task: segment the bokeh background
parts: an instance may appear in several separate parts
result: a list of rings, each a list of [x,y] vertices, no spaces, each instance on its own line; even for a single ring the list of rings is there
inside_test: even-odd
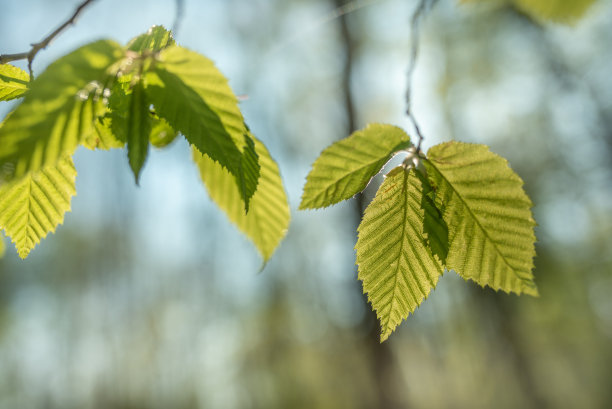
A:
[[[422,23],[419,60],[413,79],[413,108],[425,136],[424,148],[452,139],[488,144],[520,174],[534,203],[538,242],[535,275],[540,298],[494,293],[447,272],[429,298],[382,346],[377,340],[377,325],[357,281],[353,247],[359,215],[377,187],[374,182],[364,196],[322,211],[297,212],[301,190],[311,163],[325,146],[370,122],[389,122],[412,130],[404,112],[411,35],[409,19],[417,1],[253,0],[184,0],[176,37],[180,44],[211,57],[230,80],[252,131],[266,143],[280,166],[292,209],[292,223],[287,237],[263,272],[256,251],[208,198],[183,139],[162,152],[153,149],[136,188],[123,151],[93,152],[80,147],[76,154],[78,192],[63,225],[34,249],[26,261],[20,260],[6,237],[7,252],[0,261],[0,408],[179,408],[612,408],[612,56],[612,2],[599,0],[581,19],[570,26],[536,22],[511,7],[488,4],[460,5],[454,0],[440,0]],[[98,0],[84,12],[78,23],[37,56],[33,69],[39,73],[52,61],[88,41],[109,37],[123,43],[157,23],[172,27],[178,10],[174,0]],[[67,18],[79,0],[0,0],[0,53],[23,52]],[[1,118],[15,105],[0,104]]]

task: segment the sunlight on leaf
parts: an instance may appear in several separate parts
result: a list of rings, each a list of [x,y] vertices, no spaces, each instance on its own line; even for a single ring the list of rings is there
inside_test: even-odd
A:
[[[459,0],[463,3],[477,3],[486,2],[501,5],[512,4],[535,20],[545,20],[562,23],[570,24],[574,23],[584,16],[588,9],[598,0]]]
[[[391,125],[381,124],[370,124],[364,129],[355,132],[348,137],[333,144],[324,150],[315,161],[309,174],[304,189],[300,209],[310,209],[326,207],[350,198],[365,189],[369,182],[391,158],[397,152],[410,146],[410,138],[402,129]]]
[[[29,76],[27,73],[19,68],[9,64],[0,64],[0,101],[8,101],[23,96],[26,92],[28,88]]]
[[[140,52],[147,51],[159,51],[167,47],[175,44],[175,42],[170,31],[166,30],[163,26],[155,25],[149,29],[147,33],[138,36],[130,41],[127,46],[130,51]]]
[[[432,186],[435,191],[435,202],[448,227],[449,247],[445,268],[454,270],[465,279],[471,279],[483,286],[487,285],[497,290],[534,295],[538,294],[532,275],[535,246],[534,222],[531,211],[531,202],[523,190],[523,182],[517,174],[510,169],[506,160],[488,150],[488,146],[455,142],[449,142],[434,146],[428,152],[424,163]]]
[[[286,233],[289,225],[290,217],[289,206],[278,167],[261,141],[254,138],[255,148],[261,168],[261,173],[257,190],[251,199],[249,212],[245,213],[240,194],[233,180],[233,176],[218,164],[194,149],[193,158],[199,168],[201,177],[211,198],[225,212],[228,217],[254,244],[262,256],[265,264],[268,261]]]
[[[437,214],[432,206],[421,208],[424,181],[414,169],[408,170],[400,166],[389,172],[370,205],[366,208],[363,219],[358,228],[358,238],[355,248],[357,253],[358,277],[363,283],[363,290],[376,313],[381,325],[381,342],[387,339],[397,326],[417,308],[435,286],[443,271],[441,263],[433,254],[426,241],[424,227],[426,212],[434,212],[427,220],[435,220]]]
[[[29,174],[18,181],[3,186],[0,190],[0,226],[12,240],[16,247],[20,257],[24,259],[40,240],[50,232],[54,232],[57,226],[63,222],[65,212],[69,211],[71,199],[76,193],[75,186],[76,171],[71,157],[64,157],[54,166],[50,166]]]
[[[158,115],[167,120],[172,128],[181,132],[193,146],[228,170],[234,176],[246,209],[256,189],[259,176],[259,168],[253,142],[249,135],[239,108],[237,99],[228,84],[227,80],[208,58],[181,47],[172,46],[162,50],[152,72],[146,74],[146,91],[152,102]]]
[[[107,73],[108,68],[122,57],[123,53],[119,45],[110,41],[98,41],[82,47],[52,63],[45,71],[30,84],[30,88],[23,101],[4,122],[0,132],[0,166],[5,172],[4,176],[6,180],[22,177],[29,172],[53,165],[64,155],[71,155],[77,146],[94,132],[94,120],[102,113],[104,108],[99,95],[109,77]]]

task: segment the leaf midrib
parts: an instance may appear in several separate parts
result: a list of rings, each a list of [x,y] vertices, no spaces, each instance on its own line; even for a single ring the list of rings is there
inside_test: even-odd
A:
[[[389,311],[386,319],[384,335],[390,330],[389,325],[391,319],[391,315],[397,302],[397,289],[398,287],[397,282],[400,269],[400,260],[404,242],[406,235],[407,213],[408,207],[406,203],[406,198],[402,197],[403,214],[402,221],[402,228],[400,242],[400,249],[394,274],[393,294]],[[407,188],[407,181],[408,175],[407,171],[403,171],[402,192],[404,195],[408,195]],[[417,300],[411,287],[411,286],[407,286],[413,299]]]

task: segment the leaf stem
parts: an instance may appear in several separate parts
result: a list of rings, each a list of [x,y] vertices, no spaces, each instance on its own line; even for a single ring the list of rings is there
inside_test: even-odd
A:
[[[32,48],[28,51],[14,54],[4,54],[0,55],[0,64],[8,63],[8,62],[26,59],[28,62],[28,68],[30,76],[30,81],[34,79],[32,67],[32,61],[40,50],[44,49],[61,33],[69,26],[75,23],[76,20],[83,10],[85,8],[96,0],[85,0],[78,6],[72,16],[51,33],[39,42],[31,44]]]
[[[416,150],[417,156],[421,149],[422,142],[424,138],[417,121],[412,110],[412,81],[419,53],[420,33],[420,23],[427,11],[434,7],[438,0],[420,0],[413,13],[411,19],[411,41],[410,58],[407,73],[407,83],[405,96],[406,100],[406,114],[411,122],[418,138],[418,141]]]

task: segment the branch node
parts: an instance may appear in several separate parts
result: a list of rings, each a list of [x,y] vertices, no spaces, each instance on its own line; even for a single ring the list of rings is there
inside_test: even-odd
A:
[[[77,18],[85,8],[95,0],[84,0],[77,8],[70,18],[62,24],[50,34],[39,42],[30,44],[31,48],[30,50],[25,52],[12,54],[6,54],[0,55],[0,64],[6,63],[19,60],[27,60],[30,77],[31,82],[34,78],[32,67],[32,62],[39,51],[46,48],[55,38],[69,26],[74,24]]]

